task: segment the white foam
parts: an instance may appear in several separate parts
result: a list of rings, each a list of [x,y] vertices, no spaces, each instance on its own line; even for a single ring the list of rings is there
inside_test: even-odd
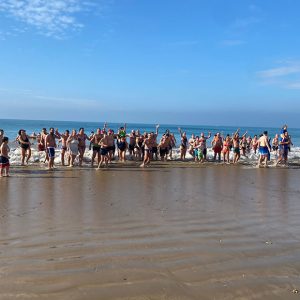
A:
[[[29,161],[29,165],[37,164],[45,162],[45,152],[39,152],[36,148],[32,148],[32,153],[31,157]],[[20,147],[16,148],[11,146],[10,157],[10,161],[11,165],[21,165],[21,151]],[[244,162],[255,163],[258,159],[259,155],[252,151],[245,157],[241,156],[241,161]],[[300,147],[294,147],[289,154],[289,161],[296,161],[300,160]],[[90,163],[92,158],[92,150],[87,149],[84,156],[84,163]],[[172,159],[175,160],[180,160],[180,148],[173,148]],[[61,150],[56,148],[55,155],[55,164],[61,164]],[[212,148],[208,148],[207,156],[208,160],[212,160],[214,156],[214,152],[213,152]],[[272,151],[271,156],[271,160],[276,160],[277,156]],[[188,160],[192,160],[193,158],[187,151],[186,158]],[[233,157],[233,152],[230,153],[230,159],[234,158]],[[78,162],[78,157],[77,160]]]

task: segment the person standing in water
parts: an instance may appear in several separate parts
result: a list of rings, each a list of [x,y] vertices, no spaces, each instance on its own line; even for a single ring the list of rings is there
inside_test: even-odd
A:
[[[278,164],[282,162],[283,162],[285,166],[287,164],[289,148],[290,141],[288,132],[286,130],[285,133],[282,135],[284,136],[281,140],[279,144],[279,149],[280,149],[279,153],[279,157],[277,161],[276,166],[280,165]]]
[[[92,148],[93,152],[92,156],[91,167],[93,167],[96,156],[97,158],[97,165],[99,165],[100,161],[100,140],[102,139],[103,135],[103,133],[99,127],[96,132],[96,133],[91,136],[90,135],[90,140],[92,144]]]
[[[4,135],[4,130],[2,129],[0,129],[0,147],[3,141]]]
[[[74,163],[77,156],[79,152],[79,143],[76,130],[74,129],[73,129],[71,134],[68,138],[67,143],[69,151],[69,155],[68,164],[69,167],[74,167]]]
[[[48,169],[50,170],[54,169],[54,168],[55,150],[57,146],[56,141],[56,137],[55,133],[54,128],[50,128],[49,133],[46,137],[45,142],[47,152],[49,160],[48,161]]]
[[[203,156],[203,159],[201,159],[201,162],[203,162],[207,160],[207,140],[211,138],[211,132],[208,133],[208,136],[205,136],[203,132],[202,132],[199,139],[199,145],[198,149],[200,149]]]
[[[220,134],[221,133],[217,133],[214,137],[213,141],[212,142],[212,147],[214,151],[214,161],[216,161],[218,155],[218,160],[220,163],[221,159],[221,154],[223,146],[223,140]]]
[[[85,134],[84,129],[85,128],[80,128],[79,131],[78,135],[77,135],[79,143],[79,166],[82,166],[83,159],[86,148],[86,140],[90,140],[88,136]]]
[[[181,138],[180,151],[180,160],[184,161],[186,157],[186,154],[188,146],[188,140],[186,134],[186,132],[182,132],[181,128],[178,128],[179,133]]]
[[[67,146],[67,141],[70,135],[70,134],[69,130],[65,130],[65,133],[61,134],[58,132],[58,128],[55,133],[58,138],[60,139],[61,143],[61,162],[62,166],[65,166],[65,155],[67,152],[68,147]]]
[[[230,160],[229,156],[230,156],[231,143],[231,139],[229,135],[227,135],[223,143],[222,153],[223,155],[223,159],[224,163],[226,163],[230,164]]]
[[[29,137],[24,129],[20,129],[22,130],[19,130],[17,140],[19,142],[21,149],[21,165],[24,166],[25,159],[27,156],[26,163],[27,165],[31,156],[31,144],[29,138]]]
[[[9,140],[8,137],[3,137],[1,141],[0,150],[0,177],[9,177],[9,170],[10,166],[9,159],[9,152],[10,150],[8,144]]]
[[[258,167],[260,167],[264,161],[264,166],[267,167],[267,164],[270,152],[271,152],[271,149],[269,144],[268,133],[267,131],[264,131],[263,135],[259,138],[258,142],[259,148],[259,154]]]
[[[101,169],[103,162],[106,168],[108,165],[109,156],[108,158],[109,148],[109,139],[106,131],[104,129],[102,132],[103,136],[99,143],[100,149],[100,161],[97,169]]]

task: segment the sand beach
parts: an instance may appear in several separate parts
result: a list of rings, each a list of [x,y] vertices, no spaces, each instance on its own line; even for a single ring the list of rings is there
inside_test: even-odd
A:
[[[158,163],[144,169],[131,166],[121,167],[117,165],[111,168],[98,171],[87,168],[75,169],[59,168],[54,171],[48,171],[33,167],[21,168],[16,166],[12,170],[12,178],[0,178],[0,299],[144,299],[298,299],[295,289],[300,289],[300,232],[299,169],[255,169],[242,166],[219,166],[201,167],[184,164],[162,165]]]

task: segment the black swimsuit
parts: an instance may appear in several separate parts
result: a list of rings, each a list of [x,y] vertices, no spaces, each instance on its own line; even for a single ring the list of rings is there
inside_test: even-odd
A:
[[[118,145],[119,150],[121,151],[125,151],[126,147],[126,143],[124,142],[119,142]]]
[[[22,149],[26,149],[25,150],[29,149],[30,144],[29,146],[29,144],[25,144],[21,143],[21,145],[20,145]],[[26,139],[22,141],[28,143],[29,141],[29,140],[26,136]]]

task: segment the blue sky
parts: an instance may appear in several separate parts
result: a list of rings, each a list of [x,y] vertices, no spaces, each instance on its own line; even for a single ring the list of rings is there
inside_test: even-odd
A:
[[[180,124],[278,126],[286,122],[297,128],[300,109],[300,41],[298,37],[300,29],[300,2],[296,0],[239,0],[180,0],[97,0],[0,0],[0,86],[1,118],[76,120],[121,122],[172,123]]]

